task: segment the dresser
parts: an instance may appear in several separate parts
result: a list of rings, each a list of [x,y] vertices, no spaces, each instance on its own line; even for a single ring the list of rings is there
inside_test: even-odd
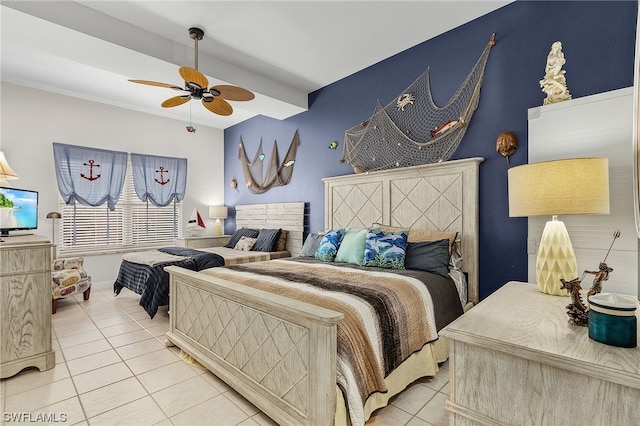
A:
[[[193,249],[213,247],[220,247],[225,245],[229,241],[230,237],[229,235],[223,235],[219,236],[202,236],[194,237],[176,238],[176,245],[180,247],[193,248]]]
[[[528,425],[640,425],[640,348],[620,348],[599,343],[588,338],[588,328],[568,325],[565,307],[570,302],[570,298],[539,293],[534,283],[509,282],[444,329],[441,334],[450,339],[450,393],[447,403],[451,425],[497,424]]]
[[[55,354],[52,347],[51,310],[52,303],[51,260],[51,251],[52,245],[47,238],[36,236],[18,236],[5,238],[0,244],[0,378],[11,377],[27,367],[36,367],[41,371],[53,368],[55,364]]]

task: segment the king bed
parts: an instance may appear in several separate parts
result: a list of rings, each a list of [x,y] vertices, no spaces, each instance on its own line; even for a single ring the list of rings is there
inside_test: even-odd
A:
[[[322,238],[321,247],[335,230],[366,229],[368,251],[370,235],[381,235],[386,238],[406,237],[406,269],[390,269],[386,266],[365,266],[340,259],[340,248],[333,262],[300,256],[294,258],[209,269],[197,272],[174,266],[166,268],[170,275],[170,325],[166,344],[175,345],[210,370],[278,423],[292,425],[364,424],[376,409],[386,406],[391,398],[420,377],[433,376],[448,356],[448,342],[437,332],[478,301],[478,170],[481,157],[421,166],[322,179],[325,185],[325,228],[330,231]],[[423,266],[432,262],[421,253],[409,262],[410,250],[444,241],[449,269],[443,275]],[[467,285],[461,288],[454,276],[465,276]],[[346,232],[341,244],[347,242]]]
[[[305,207],[303,202],[242,205],[236,206],[236,230],[225,247],[217,247],[193,249],[181,247],[165,247],[153,250],[128,253],[123,255],[118,275],[114,283],[114,293],[116,297],[124,287],[140,295],[140,304],[153,319],[159,307],[168,304],[169,288],[169,274],[163,269],[167,266],[174,265],[187,269],[197,271],[209,268],[276,259],[298,255],[301,249],[304,232],[304,213]],[[243,237],[256,237],[251,240],[259,250],[242,250],[234,248],[236,243]],[[258,247],[262,240],[266,243]]]

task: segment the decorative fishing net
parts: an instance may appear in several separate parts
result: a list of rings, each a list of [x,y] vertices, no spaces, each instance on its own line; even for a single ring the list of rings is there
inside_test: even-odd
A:
[[[271,188],[288,184],[292,176],[299,140],[297,129],[281,165],[278,165],[278,156],[277,143],[275,140],[273,147],[269,163],[268,161],[266,176],[264,172],[265,155],[262,148],[262,139],[260,142],[253,160],[250,162],[246,153],[242,137],[240,138],[239,151],[239,159],[242,165],[247,187],[252,194],[260,194],[266,192]]]
[[[384,107],[378,102],[374,112],[370,119],[346,131],[341,162],[345,161],[352,165],[356,173],[410,166],[446,161],[452,156],[461,142],[471,118],[478,104],[485,68],[491,48],[495,43],[494,33],[477,62],[462,84],[446,105],[440,109],[433,101],[430,86],[428,69],[394,100]]]

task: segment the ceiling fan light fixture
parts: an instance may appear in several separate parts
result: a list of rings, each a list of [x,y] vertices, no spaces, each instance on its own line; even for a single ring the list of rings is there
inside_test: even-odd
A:
[[[189,31],[190,37],[195,41],[195,67],[193,68],[183,66],[179,68],[179,74],[182,78],[184,82],[184,88],[170,84],[144,80],[137,80],[129,79],[129,81],[136,83],[168,88],[181,91],[188,93],[170,98],[162,102],[161,106],[165,108],[173,107],[184,104],[192,99],[202,100],[203,104],[207,110],[215,114],[225,116],[232,114],[233,109],[227,100],[238,101],[248,101],[254,99],[255,95],[246,89],[237,86],[225,85],[219,85],[207,89],[208,81],[204,74],[198,71],[198,41],[203,39],[204,35],[204,30],[193,26]]]

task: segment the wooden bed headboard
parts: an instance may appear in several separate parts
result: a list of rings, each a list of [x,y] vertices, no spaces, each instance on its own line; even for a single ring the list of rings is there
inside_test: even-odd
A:
[[[304,240],[305,212],[305,202],[290,202],[288,203],[254,204],[248,205],[236,205],[235,210],[236,228],[238,229],[243,227],[257,229],[268,228],[266,229],[280,228],[288,231],[286,247],[292,256],[298,256],[301,251]]]
[[[386,225],[435,231],[451,231],[459,233],[460,245],[463,257],[463,270],[468,273],[468,301],[477,304],[479,299],[478,283],[479,199],[479,164],[485,159],[478,157],[397,169],[325,178],[322,179],[325,185],[325,229],[336,229],[348,227],[359,228],[371,227],[373,223],[381,223]]]

